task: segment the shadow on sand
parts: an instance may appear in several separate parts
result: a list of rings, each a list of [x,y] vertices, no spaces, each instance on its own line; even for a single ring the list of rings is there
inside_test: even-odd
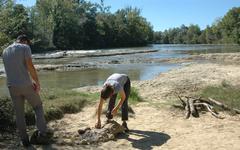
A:
[[[121,139],[125,139],[131,142],[131,143],[134,149],[135,148],[143,150],[149,150],[153,149],[153,146],[160,146],[167,142],[171,137],[167,134],[158,132],[150,131],[131,130],[129,130],[131,131],[127,134],[122,134],[117,138]]]

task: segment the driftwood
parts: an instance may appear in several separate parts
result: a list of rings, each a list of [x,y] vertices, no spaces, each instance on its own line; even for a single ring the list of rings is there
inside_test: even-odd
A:
[[[105,142],[112,140],[114,140],[116,135],[118,135],[120,133],[124,133],[124,127],[115,121],[112,120],[103,125],[104,126],[100,129],[92,128],[94,129],[89,128],[81,129],[78,130],[78,132],[80,136],[80,144],[84,144],[83,145]]]
[[[202,98],[201,97],[197,98],[186,96],[179,96],[178,94],[178,97],[181,103],[182,108],[184,108],[186,112],[186,117],[187,119],[191,116],[195,117],[199,117],[199,112],[202,111],[207,111],[211,113],[214,117],[221,119],[223,119],[223,117],[219,115],[220,114],[216,111],[215,107],[217,107],[225,111],[230,111],[235,113],[236,114],[240,114],[240,110],[233,108],[231,108],[225,104],[222,103],[218,101],[211,98],[206,99]]]

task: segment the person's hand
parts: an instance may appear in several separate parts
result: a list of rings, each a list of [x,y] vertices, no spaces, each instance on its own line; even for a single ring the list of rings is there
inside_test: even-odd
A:
[[[37,82],[36,84],[34,81],[33,85],[34,91],[38,93],[40,92],[40,84]]]
[[[101,121],[97,121],[96,126],[95,124],[95,128],[100,129],[101,127]]]
[[[115,107],[112,111],[111,114],[114,116],[116,116],[118,111],[118,108]]]

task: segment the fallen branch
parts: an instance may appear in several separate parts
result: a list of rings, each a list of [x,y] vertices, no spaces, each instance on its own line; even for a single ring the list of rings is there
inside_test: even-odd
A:
[[[194,102],[197,100],[193,99],[188,99],[189,102],[190,112],[193,117],[199,117],[198,111],[197,110],[194,105]]]
[[[234,108],[230,108],[230,107],[218,101],[211,98],[208,98],[209,101],[218,106],[227,111],[231,111],[237,114],[240,114],[240,110]]]
[[[185,101],[181,98],[182,97],[178,95],[178,97],[182,104],[185,109],[186,104]]]
[[[240,110],[238,109],[233,108],[233,110],[236,114],[240,114]]]
[[[189,101],[187,100],[185,104],[186,115],[186,119],[188,119],[190,116],[190,112],[191,114],[190,110]]]
[[[196,103],[193,105],[197,106],[200,105],[205,106],[210,113],[215,117],[221,119],[223,119],[223,117],[219,116],[217,113],[212,110],[214,108],[212,106],[206,103]]]
[[[209,112],[215,117],[221,119],[223,119],[215,109],[215,106],[219,107],[223,110],[225,111],[229,111],[233,112],[237,114],[240,114],[240,110],[235,108],[231,108],[225,104],[222,103],[218,101],[211,98],[206,99],[200,98],[202,97],[197,98],[186,96],[179,96],[178,94],[178,97],[181,103],[183,109],[184,107],[186,114],[186,116],[185,114],[187,120],[190,116],[197,117],[199,117],[199,112],[205,110]]]

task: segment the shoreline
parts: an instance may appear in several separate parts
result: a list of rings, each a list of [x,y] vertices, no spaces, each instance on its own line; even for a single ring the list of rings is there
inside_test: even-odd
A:
[[[169,64],[173,64],[188,65],[194,63],[207,63],[230,64],[240,64],[240,52],[235,52],[237,53],[217,53],[199,54],[195,54],[184,57],[176,58],[132,58],[124,60],[119,61],[114,59],[105,60],[101,61],[85,62],[84,61],[61,64],[37,63],[35,65],[36,69],[41,72],[42,71],[76,71],[86,69],[103,68],[107,68],[111,65],[131,64],[135,63],[138,64],[142,63],[149,64],[165,64],[163,63]],[[0,70],[0,78],[1,78],[5,77],[5,73],[4,70]],[[156,50],[150,51],[148,49],[147,53],[152,53],[156,52]],[[116,56],[119,54],[114,53],[109,54],[112,56]],[[145,49],[144,51],[140,51],[139,53],[146,53]],[[129,53],[125,53],[122,55],[126,55],[131,54],[131,52]],[[98,55],[95,57],[103,57],[99,55]],[[83,56],[88,58],[88,56],[87,55]],[[57,60],[55,59],[53,58],[53,60]]]
[[[126,60],[122,62],[123,61],[112,60],[100,62],[98,64],[90,63],[77,63],[59,64],[55,65],[47,64],[37,64],[36,67],[39,71],[43,70],[50,71],[63,71],[64,69],[71,68],[75,70],[79,70],[89,68],[103,68],[104,65],[118,64],[122,64],[141,63],[151,64],[156,63],[163,63],[176,64],[189,63],[198,62],[196,63],[207,62],[219,63],[228,64],[240,64],[240,52],[235,52],[237,53],[218,53],[200,54],[190,55],[185,57],[177,58],[160,58],[162,59],[156,58],[149,58],[137,59],[133,58],[130,60],[126,61]],[[111,54],[111,56],[118,56],[115,54]],[[128,52],[127,54],[123,54],[125,55],[129,54]],[[102,56],[98,56],[96,57],[100,57]]]

